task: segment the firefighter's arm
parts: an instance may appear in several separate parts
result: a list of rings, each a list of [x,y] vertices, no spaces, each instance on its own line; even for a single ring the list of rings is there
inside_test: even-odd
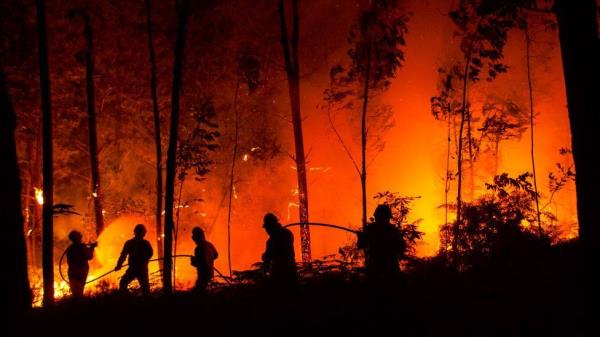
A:
[[[262,259],[263,263],[267,264],[268,263],[271,261],[272,255],[271,251],[272,249],[270,242],[272,241],[268,240],[266,246],[265,252],[262,255]]]
[[[88,245],[86,251],[86,256],[87,260],[91,260],[93,257],[94,250],[97,245],[97,243],[95,242]]]
[[[147,243],[147,260],[150,260],[153,255],[153,249],[150,243],[149,242],[145,242]]]
[[[128,247],[127,243],[126,243],[123,248],[122,252],[120,254],[117,264],[115,268],[115,271],[117,271],[121,269],[124,262],[129,252],[127,251],[129,250]]]

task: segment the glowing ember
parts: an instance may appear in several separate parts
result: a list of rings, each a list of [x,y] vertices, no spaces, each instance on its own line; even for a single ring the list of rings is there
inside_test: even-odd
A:
[[[44,204],[43,191],[43,190],[36,187],[34,187],[35,196],[36,200],[39,205],[43,205]]]

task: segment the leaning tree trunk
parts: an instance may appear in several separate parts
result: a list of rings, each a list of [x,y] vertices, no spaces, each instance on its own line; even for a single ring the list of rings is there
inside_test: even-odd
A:
[[[559,33],[571,132],[572,150],[576,173],[576,187],[579,228],[579,237],[591,258],[592,253],[597,253],[600,246],[600,227],[597,222],[596,208],[598,204],[597,152],[597,116],[600,110],[597,83],[600,75],[598,63],[600,59],[597,17],[597,8],[595,0],[556,0],[555,9],[558,22]]]
[[[238,70],[236,86],[233,103],[233,108],[235,121],[234,124],[235,129],[234,134],[234,141],[232,155],[232,159],[230,171],[229,192],[228,212],[227,223],[227,248],[228,260],[229,276],[232,277],[231,249],[231,218],[233,197],[234,187],[234,181],[235,167],[238,150],[239,140],[239,113],[237,107],[238,94],[240,87],[240,75]]]
[[[308,224],[309,219],[308,214],[308,190],[306,174],[306,165],[303,140],[302,123],[300,104],[300,85],[298,51],[299,27],[299,21],[298,0],[292,0],[292,28],[291,41],[289,41],[285,14],[284,1],[280,0],[278,6],[278,10],[280,18],[281,42],[283,49],[286,70],[292,115],[292,121],[294,133],[295,153],[295,160],[297,169],[299,202],[299,219],[302,224],[300,229],[301,235],[302,260],[305,265],[309,265],[312,259],[311,254],[310,232]]]
[[[93,31],[89,17],[86,13],[82,13],[84,24],[84,33],[86,41],[85,61],[86,69],[86,85],[87,101],[88,123],[89,157],[90,155],[91,177],[92,193],[96,226],[96,234],[98,237],[104,228],[104,222],[102,200],[102,194],[100,182],[96,122],[95,103],[94,72],[93,47]]]
[[[31,292],[29,286],[27,267],[27,256],[25,239],[23,229],[23,219],[21,207],[21,183],[17,158],[15,137],[16,123],[16,116],[9,93],[4,80],[4,74],[0,71],[0,164],[3,169],[3,186],[0,190],[0,218],[3,222],[3,231],[0,249],[4,262],[3,269],[3,285],[1,289],[1,302],[7,316],[17,318],[31,307]]]
[[[162,152],[161,139],[160,116],[158,103],[157,88],[156,70],[155,53],[153,43],[153,34],[151,14],[151,0],[145,0],[145,4],[147,24],[147,31],[151,79],[150,83],[153,109],[154,133],[154,137],[156,152],[156,208],[155,212],[157,247],[159,269],[163,270],[163,259],[162,222],[162,198],[163,194],[162,169]]]
[[[163,277],[164,293],[171,294],[173,289],[172,284],[172,253],[173,231],[174,225],[173,221],[174,187],[176,171],[176,161],[178,137],[179,112],[180,94],[182,78],[182,71],[188,10],[188,0],[177,0],[177,34],[174,55],[173,76],[172,97],[171,102],[172,106],[170,127],[169,144],[167,155],[166,170],[165,212],[164,263]]]
[[[46,32],[46,12],[44,0],[37,0],[36,3],[38,30],[38,45],[40,77],[41,107],[42,114],[43,178],[43,197],[44,201],[43,208],[42,253],[43,287],[44,292],[43,299],[43,304],[47,306],[54,304],[54,271],[53,248],[53,161],[52,131],[51,94],[49,74]]]
[[[526,49],[526,61],[527,75],[530,109],[530,153],[535,196],[535,201],[539,235],[541,236],[543,232],[541,220],[541,215],[539,203],[539,197],[537,181],[537,176],[535,160],[534,123],[535,116],[534,109],[534,101],[532,80],[531,67],[531,54],[530,56],[531,42],[528,27],[525,27]]]

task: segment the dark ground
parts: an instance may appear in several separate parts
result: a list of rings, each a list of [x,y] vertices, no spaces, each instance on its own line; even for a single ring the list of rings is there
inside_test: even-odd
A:
[[[578,268],[567,248],[556,248],[552,258],[502,275],[497,272],[457,273],[438,266],[435,262],[421,262],[406,274],[405,281],[391,288],[367,283],[361,275],[354,273],[331,273],[307,280],[293,289],[277,290],[266,284],[240,285],[213,292],[204,297],[182,292],[169,297],[155,295],[147,300],[138,296],[120,296],[116,294],[107,294],[78,303],[64,302],[48,309],[36,309],[23,325],[22,336],[87,336],[91,335],[114,336],[214,336],[372,336],[376,335],[421,336],[599,336],[585,331],[584,322],[586,294],[580,282]]]

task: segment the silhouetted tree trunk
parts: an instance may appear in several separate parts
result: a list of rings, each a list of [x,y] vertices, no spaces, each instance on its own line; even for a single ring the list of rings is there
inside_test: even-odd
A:
[[[35,203],[33,203],[31,221],[31,233],[29,233],[29,243],[32,254],[32,259],[29,263],[36,269],[39,265],[37,255],[38,251],[38,247],[41,247],[41,216],[43,205],[39,204],[34,192]],[[42,170],[42,135],[38,127],[38,133],[36,136],[35,160],[30,173],[33,186],[39,188],[42,183],[42,178],[41,174]]]
[[[468,196],[469,200],[473,200],[475,192],[475,162],[473,150],[472,137],[472,123],[471,125],[472,118],[472,114],[467,104],[466,115],[466,120],[467,136],[466,134],[467,140],[469,159],[469,185]],[[467,94],[467,101],[468,99],[468,92]]]
[[[539,196],[537,182],[537,177],[535,161],[534,122],[535,117],[534,108],[534,101],[532,81],[531,68],[531,57],[530,53],[531,43],[528,27],[525,27],[526,49],[526,60],[528,87],[529,94],[530,112],[530,151],[532,170],[533,180],[535,193],[536,215],[537,215],[538,229],[540,236],[542,233],[542,229],[541,216],[539,202]]]
[[[362,225],[363,231],[366,231],[367,223],[367,202],[366,181],[367,177],[366,162],[367,138],[367,117],[370,79],[371,73],[371,59],[372,55],[370,44],[367,51],[367,59],[364,77],[363,104],[361,116],[361,172],[360,177],[361,181],[362,201]]]
[[[597,83],[600,75],[598,63],[600,61],[597,16],[597,6],[595,0],[556,0],[554,9],[558,20],[559,34],[571,130],[572,150],[576,173],[576,186],[579,227],[579,238],[589,252],[596,252],[600,246],[600,232],[595,208],[598,204],[597,151],[597,118],[600,108]]]
[[[44,202],[43,206],[42,255],[43,283],[44,294],[43,297],[43,303],[45,306],[54,304],[54,271],[53,248],[53,158],[51,96],[48,61],[46,30],[46,12],[44,0],[36,0],[37,19],[38,29],[38,44],[40,76],[41,108],[42,114],[43,180],[43,194]]]
[[[172,105],[169,139],[169,145],[167,155],[166,170],[165,212],[164,263],[163,278],[164,292],[168,294],[172,293],[172,282],[171,278],[172,270],[172,240],[174,224],[173,221],[174,187],[176,171],[176,161],[178,137],[179,111],[180,93],[181,89],[183,60],[185,43],[185,38],[188,10],[188,0],[177,0],[177,33],[174,53],[173,80],[171,105]]]
[[[446,168],[445,187],[444,194],[445,202],[444,200],[445,214],[445,220],[444,224],[447,225],[448,223],[449,203],[450,181],[451,175],[450,170],[451,148],[451,128],[453,116],[449,112],[447,115],[447,143],[446,164]]]
[[[463,77],[462,103],[460,124],[458,136],[457,159],[457,211],[456,221],[453,227],[453,235],[452,250],[456,261],[458,253],[459,225],[462,219],[462,191],[463,163],[463,137],[465,122],[467,117],[468,93],[468,75],[471,59],[470,53],[468,53],[465,59],[466,59]]]
[[[231,249],[231,224],[232,200],[234,189],[234,181],[235,165],[237,156],[239,141],[239,113],[237,107],[237,103],[238,95],[240,87],[240,74],[238,70],[236,86],[233,103],[234,116],[235,120],[234,143],[232,157],[231,167],[230,171],[229,192],[228,212],[227,225],[227,242],[228,260],[229,276],[232,277]]]
[[[27,137],[26,143],[27,163],[27,179],[25,180],[22,195],[22,208],[25,216],[23,220],[23,226],[26,242],[30,240],[31,236],[27,235],[28,231],[32,229],[32,216],[31,207],[33,203],[30,201],[34,200],[33,185],[33,171],[35,159],[35,151],[33,143],[36,137],[33,140],[32,137]],[[31,263],[34,260],[33,255],[32,245],[26,243],[28,265],[33,269],[34,265]]]
[[[31,292],[29,286],[27,267],[27,255],[23,224],[23,219],[21,207],[21,183],[17,158],[15,138],[16,122],[16,116],[8,90],[5,83],[4,75],[0,70],[0,165],[3,171],[3,186],[0,190],[0,218],[3,222],[3,233],[0,248],[4,263],[3,268],[3,285],[1,289],[1,302],[4,309],[4,314],[10,317],[14,315],[18,317],[31,307]]]
[[[299,218],[301,223],[308,223],[309,219],[308,212],[308,190],[306,174],[306,166],[303,139],[301,111],[300,108],[300,85],[298,51],[299,29],[299,19],[298,0],[292,0],[292,27],[291,40],[288,36],[284,2],[280,0],[278,6],[278,10],[280,18],[281,39],[288,82],[288,86],[292,113],[292,121],[294,133],[295,151],[295,160],[296,164],[298,181],[299,209]],[[303,264],[309,264],[312,260],[311,255],[310,232],[308,225],[301,225],[301,238],[302,258]]]
[[[96,227],[96,234],[98,237],[104,228],[104,224],[102,198],[102,194],[100,180],[97,138],[95,104],[94,71],[93,48],[93,31],[88,13],[82,12],[81,14],[84,24],[84,33],[86,41],[85,59],[86,71],[86,84],[87,102],[88,124],[89,151],[91,170],[92,194],[93,199]]]
[[[156,221],[157,252],[159,260],[159,269],[163,270],[163,257],[162,222],[162,198],[163,194],[162,175],[162,154],[161,137],[160,116],[157,93],[156,65],[155,60],[155,55],[153,43],[153,35],[151,11],[151,0],[145,0],[145,4],[147,23],[147,31],[151,79],[150,83],[153,108],[154,134],[156,153],[156,209],[155,213]]]

